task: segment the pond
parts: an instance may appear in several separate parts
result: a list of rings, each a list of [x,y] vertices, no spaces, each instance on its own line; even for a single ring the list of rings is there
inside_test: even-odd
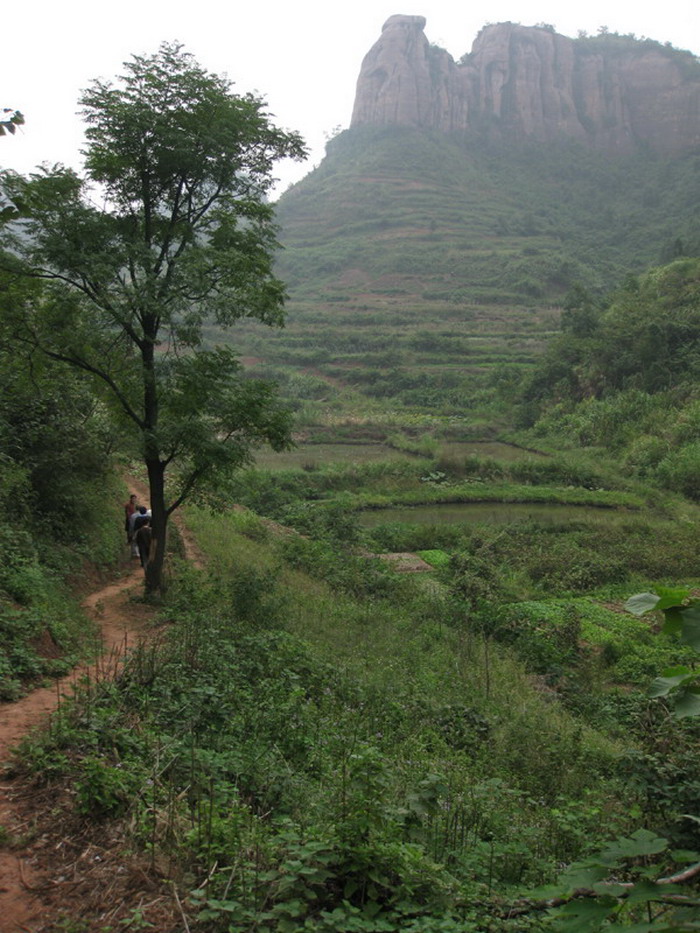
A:
[[[548,524],[559,524],[571,522],[583,522],[609,525],[641,518],[641,513],[618,509],[610,509],[584,506],[532,503],[479,502],[475,503],[456,503],[423,505],[412,507],[395,507],[362,511],[357,514],[358,522],[365,527],[375,527],[382,524],[392,523],[433,525],[475,523],[504,524],[519,521],[529,521]]]

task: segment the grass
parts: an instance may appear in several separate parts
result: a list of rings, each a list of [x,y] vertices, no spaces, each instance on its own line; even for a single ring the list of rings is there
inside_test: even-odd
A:
[[[103,477],[99,488],[82,486],[82,531],[78,538],[66,540],[65,529],[61,529],[61,538],[17,525],[0,535],[3,557],[0,573],[0,700],[15,700],[30,686],[45,678],[62,676],[82,658],[93,657],[99,648],[94,622],[86,616],[80,604],[86,571],[100,573],[117,569],[123,556],[123,538],[115,533],[115,528],[121,528],[123,489],[114,478]]]
[[[187,518],[201,545],[212,558],[216,576],[227,579],[243,566],[272,574],[282,591],[283,623],[288,630],[308,643],[322,660],[369,688],[403,696],[423,696],[434,704],[471,704],[498,723],[498,751],[490,747],[488,770],[513,769],[517,760],[522,779],[546,780],[542,767],[543,747],[556,736],[566,743],[576,735],[593,756],[612,759],[621,751],[611,741],[569,718],[565,712],[551,707],[547,698],[534,689],[523,667],[507,653],[455,625],[448,604],[435,607],[433,597],[426,597],[413,580],[400,580],[400,590],[392,601],[352,599],[305,573],[294,572],[280,562],[279,553],[269,545],[238,536],[239,516],[210,516],[197,511]],[[561,787],[563,793],[581,789],[583,777],[571,775],[572,787]],[[525,748],[535,733],[538,737],[534,748]],[[521,732],[531,737],[524,741]]]
[[[450,555],[445,551],[438,549],[429,549],[427,550],[421,550],[417,552],[419,557],[421,557],[425,562],[438,569],[449,565]]]
[[[639,510],[646,506],[641,496],[614,490],[590,490],[583,488],[563,488],[522,486],[514,484],[491,484],[480,481],[466,484],[442,485],[425,485],[419,489],[389,494],[353,493],[345,492],[337,500],[349,509],[379,509],[394,506],[491,502],[532,503],[543,503],[567,505],[586,505],[604,508]]]
[[[496,637],[517,645],[518,652],[532,668],[541,673],[561,672],[562,667],[587,669],[586,676],[596,677],[600,689],[617,685],[645,690],[660,670],[683,663],[692,663],[694,656],[691,650],[654,631],[650,623],[622,611],[621,606],[613,612],[591,596],[563,600],[525,601],[504,607],[494,631]]]
[[[361,464],[379,461],[409,459],[410,456],[394,450],[382,444],[352,443],[320,444],[304,444],[291,451],[277,453],[270,451],[262,452],[256,455],[256,466],[263,470],[284,470],[297,468],[311,471],[333,464]]]
[[[118,682],[95,685],[41,742],[28,749],[28,761],[50,781],[62,781],[76,792],[55,797],[76,803],[82,823],[103,834],[113,820],[128,828],[131,845],[150,852],[154,865],[170,865],[183,902],[193,913],[189,924],[219,933],[235,928],[374,931],[378,928],[478,933],[486,922],[500,933],[522,933],[524,918],[505,919],[503,909],[534,885],[552,881],[564,863],[586,856],[612,834],[632,832],[642,819],[673,834],[677,812],[687,812],[695,771],[691,735],[654,714],[655,708],[625,681],[625,691],[610,691],[626,664],[648,665],[664,659],[654,640],[640,638],[640,620],[617,616],[590,598],[506,600],[498,588],[499,561],[511,562],[514,554],[536,560],[539,543],[559,571],[573,567],[571,546],[581,549],[587,533],[579,528],[546,535],[532,525],[493,539],[483,527],[462,538],[456,554],[431,548],[441,585],[402,575],[346,546],[353,536],[340,514],[316,534],[300,537],[249,511],[228,508],[217,514],[190,507],[184,517],[208,560],[208,573],[180,567],[163,613],[168,622],[157,643],[135,650]],[[679,804],[659,796],[659,750],[669,755]],[[276,473],[274,489],[298,494],[313,473]],[[387,468],[374,464],[352,470],[354,482],[386,479]],[[593,534],[599,551],[619,542],[618,531]],[[330,470],[318,483],[346,482],[346,470]],[[469,571],[480,554],[478,595]],[[391,481],[405,482],[411,471],[405,463]],[[676,846],[689,848],[689,840],[675,835]]]

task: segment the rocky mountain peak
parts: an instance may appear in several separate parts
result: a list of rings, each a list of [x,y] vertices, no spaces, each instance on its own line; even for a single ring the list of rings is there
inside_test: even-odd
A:
[[[364,58],[358,80],[352,125],[405,125],[452,133],[485,132],[490,138],[550,140],[567,136],[611,152],[624,152],[642,144],[657,152],[678,152],[700,145],[700,65],[695,57],[652,41],[613,34],[573,40],[547,27],[528,27],[508,22],[484,27],[477,37],[470,53],[457,62],[445,51],[430,44],[424,32],[426,20],[423,16],[393,15],[385,23],[380,37]]]

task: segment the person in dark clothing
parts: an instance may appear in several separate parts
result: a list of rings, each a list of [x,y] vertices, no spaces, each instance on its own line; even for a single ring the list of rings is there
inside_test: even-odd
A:
[[[128,501],[124,506],[125,518],[125,529],[127,537],[127,542],[131,541],[130,519],[136,512],[138,507],[137,504],[137,494],[131,494]]]
[[[138,549],[141,565],[145,569],[149,559],[152,536],[152,531],[150,523],[150,517],[146,517],[146,521],[139,526],[135,533],[135,539]]]
[[[131,534],[131,557],[138,557],[139,553],[135,537],[137,532],[140,527],[150,520],[150,513],[145,506],[140,505],[131,517],[129,521],[129,526]]]

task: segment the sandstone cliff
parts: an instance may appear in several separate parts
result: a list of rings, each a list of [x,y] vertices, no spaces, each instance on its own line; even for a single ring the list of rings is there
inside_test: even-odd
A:
[[[527,138],[546,141],[564,136],[578,139],[605,150],[623,152],[641,143],[658,152],[677,152],[700,145],[700,65],[693,56],[652,42],[617,36],[573,40],[543,27],[526,27],[509,23],[484,27],[475,41],[471,53],[458,63],[445,51],[429,44],[424,32],[426,21],[422,16],[394,15],[386,21],[380,38],[364,59],[358,81],[352,125],[405,125],[449,132],[480,131],[502,139]]]

